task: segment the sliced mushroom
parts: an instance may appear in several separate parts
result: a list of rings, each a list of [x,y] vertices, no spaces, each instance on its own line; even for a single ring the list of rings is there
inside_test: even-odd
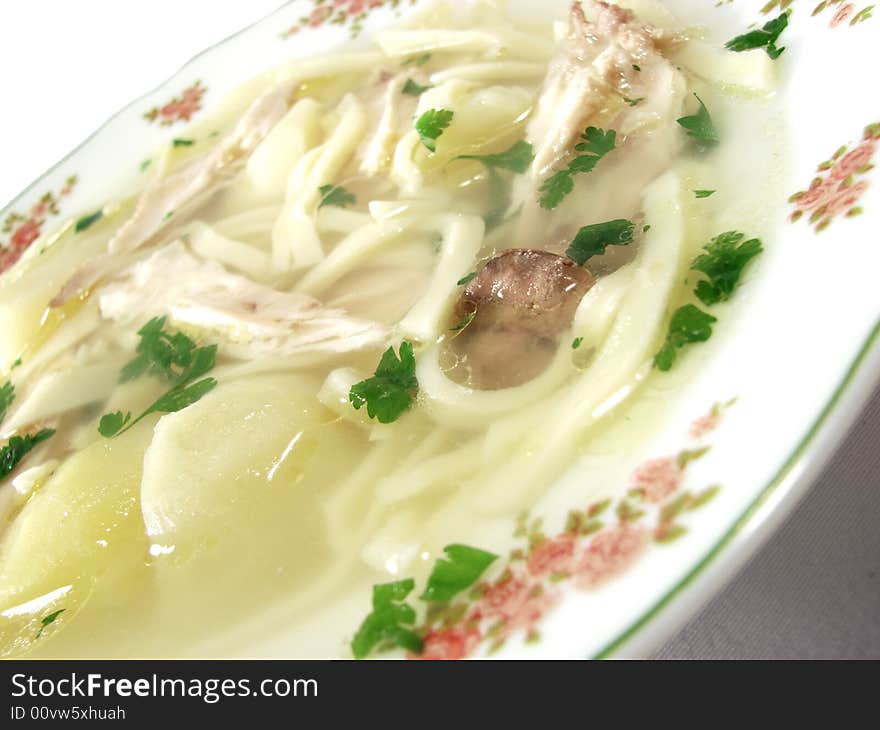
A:
[[[479,389],[491,390],[516,386],[533,379],[548,366],[558,348],[558,337],[570,324],[578,304],[595,280],[588,271],[566,258],[546,251],[514,249],[506,251],[490,260],[466,287],[457,306],[457,314],[463,319],[472,317],[472,321],[454,341],[453,348],[467,375],[468,384]]]

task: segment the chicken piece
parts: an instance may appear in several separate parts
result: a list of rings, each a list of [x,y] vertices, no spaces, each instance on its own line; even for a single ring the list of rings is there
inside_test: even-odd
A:
[[[286,114],[292,102],[294,94],[294,85],[285,85],[270,90],[257,98],[245,112],[234,129],[206,154],[192,161],[167,177],[155,181],[142,192],[132,215],[119,229],[108,243],[108,253],[87,262],[77,270],[49,305],[58,307],[93,287],[99,280],[124,264],[126,255],[145,245],[155,241],[171,225],[202,204],[241,170],[248,156],[268,133]]]
[[[682,136],[675,121],[683,114],[686,86],[684,76],[663,54],[663,50],[677,42],[676,37],[638,21],[632,12],[598,0],[572,3],[569,32],[557,57],[552,62],[526,135],[536,151],[530,174],[518,179],[511,210],[523,209],[514,244],[521,245],[536,240],[536,236],[571,237],[580,225],[616,218],[632,218],[638,209],[642,188],[667,169],[680,149]],[[591,173],[574,176],[575,190],[556,210],[546,212],[538,206],[539,188],[548,177],[566,166],[581,135],[589,125],[617,132],[616,149],[607,155]]]
[[[569,259],[545,251],[511,249],[490,260],[466,287],[457,306],[459,317],[474,317],[453,345],[469,372],[471,386],[488,390],[511,387],[527,382],[537,376],[549,365],[558,347],[558,335],[570,325],[578,304],[594,282],[592,274]]]
[[[351,317],[343,310],[327,308],[314,298],[299,293],[281,292],[228,272],[215,262],[201,261],[187,251],[181,242],[175,242],[160,249],[124,272],[119,279],[99,289],[97,293],[102,316],[127,324],[138,324],[155,315],[168,314],[177,323],[197,328],[225,341],[221,348],[226,355],[247,358],[265,354],[292,355],[307,353],[338,353],[385,346],[390,338],[389,329],[377,323]]]

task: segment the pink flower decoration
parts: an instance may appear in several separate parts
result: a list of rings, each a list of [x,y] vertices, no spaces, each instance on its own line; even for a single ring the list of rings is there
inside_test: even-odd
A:
[[[829,174],[828,181],[842,182],[853,175],[857,174],[859,170],[870,163],[876,150],[876,142],[872,139],[861,144],[856,148],[845,155],[839,160]]]
[[[850,18],[854,10],[854,6],[852,3],[848,3],[838,10],[830,22],[830,27],[835,28],[842,24]]]
[[[592,588],[622,572],[633,563],[646,546],[646,531],[642,528],[637,528],[628,523],[624,523],[593,538],[587,548],[579,558],[577,568],[577,582],[580,587]]]
[[[866,181],[861,181],[853,185],[842,189],[839,193],[828,202],[825,213],[826,218],[832,218],[838,215],[846,213],[855,207],[861,197],[868,189],[869,185]]]
[[[425,660],[458,660],[463,659],[472,654],[483,637],[476,628],[469,629],[458,626],[433,630],[424,637],[422,654],[416,655],[410,655],[410,658]]]
[[[632,476],[633,485],[642,490],[645,499],[652,503],[658,503],[679,489],[683,476],[683,472],[674,458],[668,457],[649,461],[640,466]]]
[[[537,577],[570,573],[574,566],[575,538],[569,534],[564,534],[556,538],[545,540],[532,551],[528,559],[527,568],[531,575]]]
[[[720,415],[714,411],[695,420],[691,425],[689,430],[689,434],[692,439],[701,439],[716,429],[720,421]]]

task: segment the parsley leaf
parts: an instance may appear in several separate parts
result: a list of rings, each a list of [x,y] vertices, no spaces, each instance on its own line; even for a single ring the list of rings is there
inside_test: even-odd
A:
[[[429,602],[442,602],[449,601],[457,594],[473,585],[498,556],[491,553],[464,545],[454,544],[443,548],[448,559],[438,559],[428,579],[427,586],[420,599]]]
[[[103,217],[103,210],[100,209],[93,213],[82,217],[77,220],[74,229],[75,233],[78,233],[87,229]]]
[[[423,145],[432,153],[436,152],[436,141],[450,125],[454,117],[454,111],[443,109],[432,109],[425,112],[417,121],[415,125],[415,129],[419,134]]]
[[[151,413],[169,413],[178,411],[196,402],[218,384],[212,377],[195,382],[215,367],[217,345],[197,347],[191,339],[182,333],[170,334],[164,330],[166,317],[158,317],[151,320],[138,331],[141,339],[137,349],[138,356],[122,368],[120,382],[126,382],[145,374],[153,375],[172,382],[172,388],[132,421],[130,413],[123,415],[121,411],[104,415],[99,422],[98,430],[103,437],[110,438],[125,432]]]
[[[413,65],[417,66],[421,66],[427,63],[432,57],[432,53],[426,53],[419,56],[412,57],[404,61],[402,65],[405,66]]]
[[[705,305],[712,305],[729,299],[737,285],[744,269],[752,259],[759,255],[763,250],[762,242],[758,239],[745,240],[745,234],[737,231],[729,231],[714,238],[704,249],[705,253],[696,258],[691,268],[706,275],[709,280],[701,280],[694,291],[696,295]]]
[[[616,132],[612,130],[607,131],[594,127],[588,127],[582,135],[580,143],[574,147],[577,152],[585,153],[574,158],[565,169],[556,172],[541,185],[539,202],[542,208],[549,209],[554,209],[561,203],[563,199],[573,191],[574,187],[573,176],[578,173],[590,173],[602,158],[616,148]]]
[[[164,330],[166,319],[163,315],[152,319],[138,331],[140,341],[136,349],[138,356],[123,367],[119,382],[124,383],[141,376],[145,373],[171,381],[180,380],[187,374],[194,361],[209,357],[208,349],[216,353],[216,347],[206,348],[197,348],[192,340],[182,333],[170,334]]]
[[[109,438],[117,434],[131,419],[133,413],[129,412],[125,415],[120,411],[106,414],[100,420],[98,430],[102,436]]]
[[[578,337],[573,340],[573,341],[571,346],[573,350],[576,350],[580,348],[583,343],[584,338],[582,337]]]
[[[319,191],[322,197],[318,207],[320,209],[326,206],[332,206],[344,208],[348,206],[356,203],[356,196],[349,192],[344,187],[331,185],[320,186]]]
[[[12,436],[4,447],[0,448],[0,482],[10,474],[24,457],[28,453],[39,444],[48,439],[55,433],[55,429],[42,429],[36,433],[23,436]]]
[[[700,104],[700,108],[697,114],[680,118],[676,122],[685,129],[688,136],[707,146],[716,145],[719,141],[719,137],[712,120],[711,115],[699,96],[694,94]]]
[[[15,394],[15,388],[11,381],[7,381],[0,389],[0,422],[2,422],[5,417],[7,410],[14,400]]]
[[[787,28],[789,20],[788,12],[783,12],[781,15],[765,24],[761,29],[757,29],[734,38],[725,44],[726,48],[734,52],[740,52],[764,47],[770,59],[775,60],[784,52],[785,48],[779,48],[776,44],[783,31]]]
[[[678,309],[672,317],[665,343],[655,357],[654,362],[657,368],[662,371],[670,371],[677,358],[678,350],[689,344],[708,341],[712,334],[712,324],[718,321],[715,317],[701,310],[692,304],[688,304]]]
[[[41,619],[40,627],[34,638],[35,640],[41,637],[45,629],[57,619],[66,609],[60,609],[47,615]]]
[[[425,86],[420,85],[411,79],[408,79],[402,90],[402,93],[408,95],[418,97],[426,91],[433,87],[429,86],[431,85]]]
[[[464,286],[471,282],[477,275],[477,271],[473,271],[468,274],[457,281],[456,286]]]
[[[707,198],[715,194],[716,190],[694,190],[695,197],[698,199],[702,199]]]
[[[604,254],[606,249],[610,245],[629,245],[633,240],[634,225],[632,221],[621,219],[586,226],[581,228],[567,250],[566,255],[578,265],[583,265],[594,256]]]
[[[376,370],[374,376],[354,385],[350,390],[349,399],[356,411],[366,404],[369,417],[377,419],[381,423],[385,424],[394,422],[411,406],[414,396],[418,390],[418,384],[415,374],[415,361],[412,343],[404,341],[400,346],[398,358],[392,346],[384,353]]]
[[[364,659],[381,643],[387,642],[417,654],[422,648],[422,641],[416,633],[404,626],[412,626],[416,620],[416,613],[411,606],[403,602],[415,587],[413,578],[385,584],[374,585],[372,600],[373,609],[360,626],[351,643],[351,649],[355,659]]]
[[[175,147],[187,146],[191,146],[195,144],[195,142],[193,139],[181,138],[174,138],[171,144]]]
[[[474,320],[476,316],[477,312],[473,311],[465,316],[463,319],[449,330],[453,332],[458,332],[463,330],[467,328]]]
[[[532,145],[524,140],[520,140],[504,151],[498,153],[485,155],[462,155],[456,159],[467,159],[478,160],[488,167],[508,170],[518,174],[526,173],[534,158],[534,153]]]

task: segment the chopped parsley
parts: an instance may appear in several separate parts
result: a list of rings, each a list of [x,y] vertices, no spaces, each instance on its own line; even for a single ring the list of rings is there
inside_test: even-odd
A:
[[[657,368],[662,371],[669,371],[675,363],[679,350],[689,344],[708,341],[712,334],[712,324],[718,321],[715,317],[701,310],[693,304],[687,304],[676,311],[671,320],[666,340],[663,346],[655,357],[654,362]]]
[[[354,385],[350,390],[349,399],[356,411],[366,404],[368,416],[386,424],[396,421],[411,405],[414,397],[418,390],[418,382],[415,375],[415,361],[412,343],[404,341],[399,348],[399,359],[392,346],[384,353],[373,376]]]
[[[604,254],[608,246],[613,245],[622,246],[630,244],[633,240],[634,225],[632,221],[621,219],[586,226],[581,228],[567,250],[566,255],[573,261],[579,265],[583,265],[594,256]]]
[[[28,434],[24,436],[12,436],[4,447],[0,448],[0,482],[10,474],[24,457],[28,453],[39,444],[48,439],[55,433],[55,429],[43,429],[33,434]]]
[[[474,320],[476,316],[477,312],[473,311],[465,316],[463,319],[449,330],[453,332],[458,332],[463,330],[467,328]]]
[[[489,168],[508,170],[518,174],[526,173],[534,158],[534,153],[532,145],[526,141],[520,140],[504,151],[498,153],[485,155],[462,155],[456,159],[468,159],[480,161]]]
[[[687,135],[698,142],[707,146],[716,145],[719,141],[719,137],[709,112],[700,97],[694,94],[698,101],[700,106],[697,114],[680,118],[676,122],[687,131]]]
[[[743,271],[750,261],[763,252],[762,242],[756,238],[745,240],[745,234],[737,231],[730,231],[713,238],[704,250],[706,252],[696,258],[691,268],[704,274],[709,278],[699,281],[694,293],[705,305],[710,306],[729,299],[737,286]]]
[[[0,422],[2,422],[5,417],[7,409],[12,403],[15,396],[14,392],[15,388],[11,381],[7,381],[0,389]]]
[[[584,338],[582,337],[578,337],[573,340],[573,341],[571,346],[573,350],[577,350],[582,346]]]
[[[642,97],[634,98],[623,97],[624,102],[630,106],[634,107],[644,101],[646,97]]]
[[[176,138],[172,140],[172,145],[175,147],[189,146],[193,146],[196,142],[192,139],[186,138]]]
[[[402,90],[402,93],[411,96],[418,97],[426,91],[433,87],[429,86],[431,85],[425,86],[420,85],[412,79],[408,79]]]
[[[450,125],[454,117],[454,112],[446,109],[431,109],[422,114],[416,122],[415,127],[420,136],[423,145],[432,153],[436,152],[436,141]]]
[[[124,366],[120,375],[120,383],[124,383],[146,374],[170,381],[178,381],[189,373],[195,362],[204,363],[209,359],[213,368],[213,356],[216,352],[216,346],[197,348],[194,342],[186,335],[180,332],[172,334],[165,330],[166,318],[165,316],[152,319],[137,332],[140,341],[136,349],[137,357]]]
[[[490,194],[490,211],[484,218],[487,230],[495,227],[503,220],[510,205],[510,201],[504,181],[497,170],[505,170],[518,174],[526,173],[534,158],[534,153],[532,145],[526,141],[520,140],[504,151],[497,153],[485,155],[462,155],[455,159],[465,159],[479,161],[485,165],[488,173]]]
[[[783,12],[780,16],[766,23],[762,28],[751,31],[736,37],[726,43],[725,46],[729,51],[740,52],[753,49],[764,48],[769,57],[774,60],[784,52],[785,48],[780,48],[776,45],[783,31],[787,28],[789,20],[788,12]]]
[[[121,411],[104,415],[99,422],[98,431],[103,437],[110,438],[124,433],[149,414],[176,412],[196,402],[217,385],[215,378],[200,379],[215,367],[217,345],[197,347],[191,339],[182,333],[170,333],[165,330],[166,317],[159,317],[151,320],[137,332],[141,339],[136,351],[137,357],[124,366],[120,375],[120,382],[126,382],[146,374],[171,382],[173,386],[135,419],[131,420],[131,413],[123,415]]]
[[[35,640],[41,637],[45,629],[57,619],[66,609],[60,609],[43,617],[40,622],[40,627],[34,638]]]
[[[103,217],[103,210],[97,210],[96,212],[82,217],[77,220],[74,230],[77,233],[81,232],[87,229]]]
[[[695,197],[698,199],[702,199],[710,197],[715,194],[716,190],[694,190]]]
[[[348,206],[356,204],[356,196],[348,191],[344,187],[327,184],[320,187],[321,200],[318,206],[319,209],[328,206],[332,206],[344,208]]]
[[[464,286],[471,282],[477,275],[477,271],[473,271],[468,274],[457,281],[457,286]]]
[[[445,602],[451,600],[454,596],[472,586],[495,560],[498,556],[488,552],[460,544],[454,544],[443,548],[447,559],[439,558],[436,562],[420,599],[427,602]]]
[[[616,132],[612,130],[607,131],[594,127],[588,127],[581,137],[581,142],[574,148],[578,152],[585,153],[574,158],[565,169],[558,171],[547,179],[540,188],[540,195],[539,202],[542,208],[549,209],[554,209],[561,203],[563,199],[573,191],[574,187],[573,178],[575,174],[591,172],[602,158],[616,148]]]
[[[415,587],[413,578],[399,581],[373,586],[372,605],[373,611],[365,618],[351,642],[351,650],[356,659],[366,658],[379,644],[388,644],[399,647],[414,653],[420,652],[422,648],[422,640],[410,627],[414,625],[416,620],[415,610],[408,604],[403,602]]]
[[[632,68],[637,72],[639,72],[641,71],[641,67],[640,66],[636,64],[632,64]]]

